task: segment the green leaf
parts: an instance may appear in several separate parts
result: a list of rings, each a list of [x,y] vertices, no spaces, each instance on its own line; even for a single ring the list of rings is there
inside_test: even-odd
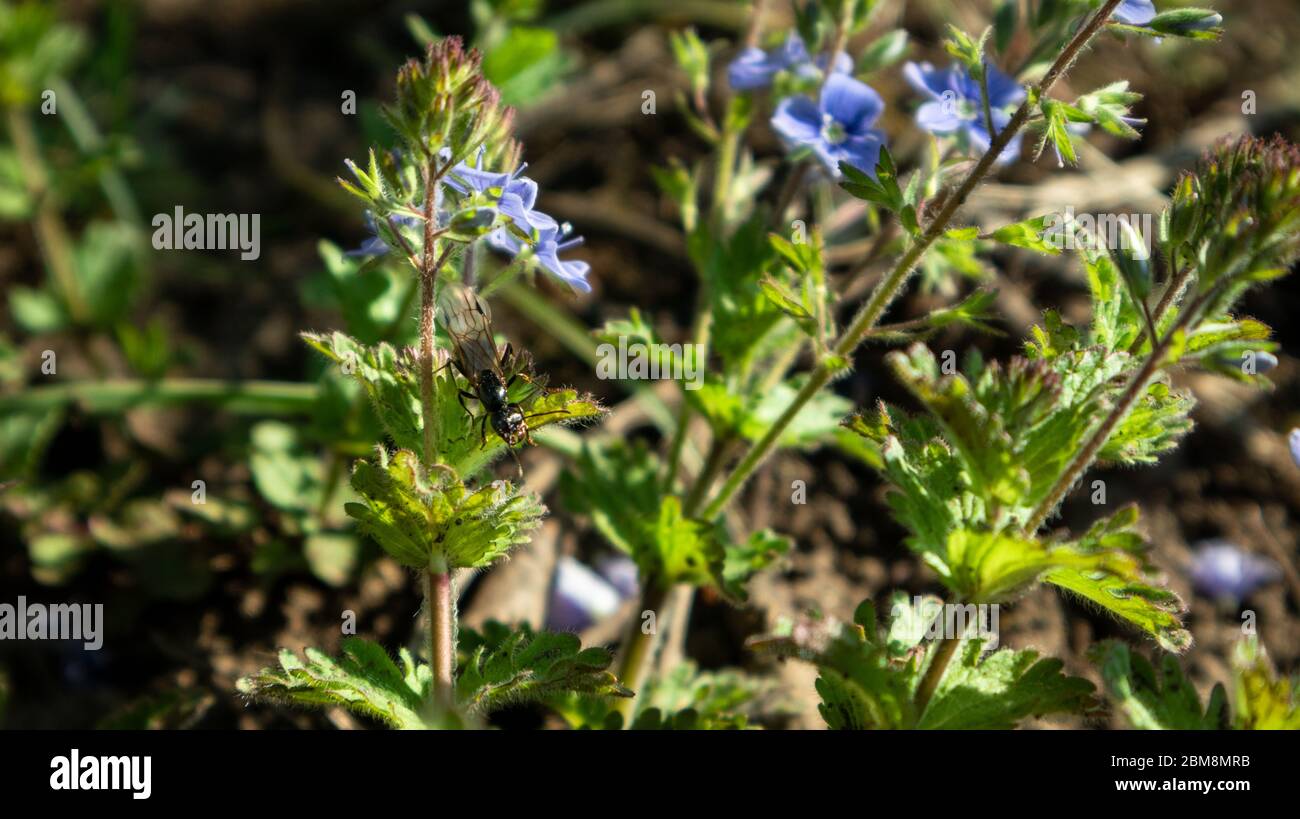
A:
[[[595,527],[610,544],[636,560],[641,553],[654,547],[647,522],[660,506],[661,494],[658,479],[659,463],[643,441],[634,442],[612,441],[597,444],[586,442],[573,464],[561,477],[560,489],[563,506],[574,514],[590,516]]]
[[[1062,674],[1063,662],[1054,658],[1042,658],[1033,650],[1016,651],[1004,648],[981,658],[983,645],[981,640],[967,640],[960,648],[960,659],[946,670],[917,727],[922,729],[965,730],[1011,729],[1025,718],[1057,713],[1080,713],[1091,708],[1094,686],[1086,680]]]
[[[743,587],[753,575],[771,565],[789,553],[792,546],[791,540],[768,529],[755,532],[742,544],[734,544],[726,539],[725,531],[720,528],[716,535],[724,544],[724,560],[722,572],[723,586],[732,599],[743,601],[747,596]]]
[[[74,251],[75,267],[82,297],[90,309],[92,319],[98,326],[107,327],[124,318],[133,301],[140,284],[140,265],[143,249],[142,237],[136,229],[125,223],[96,221],[91,223],[82,234]]]
[[[388,335],[391,328],[400,323],[408,288],[414,286],[409,273],[392,264],[378,264],[347,256],[336,244],[323,240],[316,246],[325,270],[312,284],[321,283],[323,292],[318,294],[314,289],[308,289],[304,297],[341,311],[347,331],[362,344],[375,344]]]
[[[1067,124],[1072,121],[1088,121],[1088,117],[1071,106],[1051,99],[1043,99],[1041,107],[1044,118],[1044,137],[1037,150],[1039,156],[1048,142],[1054,146],[1061,165],[1068,164],[1073,165],[1077,164],[1077,156]]]
[[[1128,90],[1129,84],[1127,80],[1116,82],[1088,94],[1075,101],[1074,105],[1106,132],[1125,139],[1137,139],[1141,137],[1140,132],[1130,124],[1131,120],[1130,114],[1132,106],[1142,99],[1142,95]],[[1145,120],[1137,120],[1138,124],[1145,124]]]
[[[381,449],[376,461],[358,461],[350,481],[365,503],[346,503],[345,512],[358,521],[358,527],[402,564],[414,568],[484,568],[519,544],[526,543],[546,512],[536,494],[521,491],[506,481],[493,481],[472,492],[451,471],[441,468],[428,475],[413,453],[402,449],[390,456]]]
[[[1149,578],[1150,569],[1143,558],[1147,545],[1132,529],[1137,520],[1137,508],[1131,505],[1110,517],[1097,522],[1081,539],[1065,546],[1079,556],[1073,563],[1051,571],[1044,576],[1045,581],[1078,595],[1118,618],[1152,636],[1165,650],[1181,653],[1191,647],[1192,637],[1182,626],[1179,616],[1186,608],[1181,599],[1169,589],[1153,584]]]
[[[1131,652],[1128,646],[1120,641],[1108,640],[1094,646],[1089,652],[1090,660],[1099,667],[1107,695],[1121,710],[1132,727],[1145,730],[1219,730],[1228,727],[1227,701],[1222,685],[1215,686],[1207,706],[1203,708],[1194,687],[1183,674],[1175,657],[1167,654],[1161,657],[1159,674],[1145,657]]]
[[[512,26],[502,40],[487,51],[483,61],[483,74],[500,90],[504,104],[522,107],[534,105],[555,90],[570,68],[571,60],[561,51],[558,34],[551,29],[520,26]]]
[[[1044,239],[1044,234],[1047,229],[1046,225],[1049,220],[1056,218],[1055,215],[1043,215],[1001,227],[984,237],[1004,244],[1031,250],[1049,255],[1060,255],[1060,245]]]
[[[894,29],[881,35],[864,48],[858,59],[854,74],[860,77],[889,67],[899,62],[906,57],[909,47],[909,35],[905,29]]]
[[[19,285],[8,289],[10,304],[10,312],[16,324],[28,333],[39,334],[56,332],[66,327],[70,320],[65,308],[55,296],[47,290],[30,288]]]
[[[237,681],[237,690],[250,699],[315,707],[339,706],[400,729],[416,729],[461,727],[456,715],[434,713],[427,702],[431,676],[428,665],[417,665],[406,648],[400,651],[401,669],[379,645],[359,638],[346,638],[342,644],[342,654],[337,660],[314,648],[305,649],[305,660],[284,649],[279,656],[279,667],[269,667]]]
[[[1234,657],[1234,724],[1237,728],[1253,730],[1300,730],[1300,683],[1291,679],[1278,676],[1263,647],[1254,637],[1239,641]]]
[[[907,651],[898,655],[892,649],[896,642],[878,628],[874,607],[868,599],[858,607],[852,625],[816,617],[798,622],[781,621],[773,634],[751,639],[748,644],[754,651],[782,658],[793,658],[816,665],[819,674],[816,689],[822,701],[819,711],[830,728],[840,730],[885,729],[909,728],[915,724],[916,712],[913,702],[913,691],[920,678],[923,651]]]
[[[704,521],[683,517],[680,500],[674,496],[665,496],[661,501],[653,531],[654,551],[642,553],[638,558],[638,569],[642,577],[655,578],[667,588],[674,583],[686,583],[697,586],[722,587],[726,552],[722,542],[716,537],[714,527]]]
[[[253,426],[250,435],[252,450],[249,460],[249,467],[259,493],[271,504],[284,511],[295,513],[307,513],[318,506],[323,488],[323,468],[317,455],[308,452],[302,444],[296,428],[281,421],[263,421]]]
[[[820,445],[833,439],[843,418],[852,410],[852,403],[833,393],[823,390],[806,403],[781,433],[779,444],[783,447],[807,447]],[[759,397],[755,404],[742,410],[737,428],[741,435],[752,441],[760,439],[792,401],[801,384],[801,378],[796,378],[790,383],[779,383]]]
[[[1152,383],[1142,398],[1110,435],[1098,454],[1098,461],[1131,465],[1155,463],[1161,453],[1174,449],[1182,436],[1191,431],[1193,423],[1189,417],[1196,401],[1189,391],[1176,392],[1167,385],[1167,376]]]
[[[423,451],[423,423],[416,363],[410,354],[400,354],[388,343],[368,347],[341,333],[326,334],[302,333],[305,342],[335,362],[343,374],[355,378],[365,389],[384,428],[398,448]],[[438,449],[440,462],[451,467],[457,474],[468,478],[478,473],[506,451],[506,442],[486,423],[481,406],[470,412],[461,404],[459,391],[468,387],[447,364],[446,352],[440,349],[436,351],[434,386],[442,436]],[[578,423],[600,417],[606,411],[592,397],[570,389],[544,389],[540,378],[530,381],[520,378],[510,393],[511,400],[520,403],[532,431],[554,424]],[[531,367],[526,358],[520,364],[520,373]]]
[[[514,631],[499,622],[489,621],[481,633],[462,628],[459,634],[459,651],[463,657],[456,686],[457,701],[472,713],[487,713],[514,704],[550,700],[565,695],[633,697],[608,669],[614,658],[603,648],[582,648],[579,638],[572,633],[534,632],[526,623]]]

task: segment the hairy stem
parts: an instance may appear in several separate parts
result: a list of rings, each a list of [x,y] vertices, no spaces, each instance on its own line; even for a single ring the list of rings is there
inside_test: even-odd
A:
[[[437,443],[439,436],[439,421],[434,393],[433,369],[435,326],[435,299],[438,269],[443,259],[437,253],[435,238],[438,178],[436,171],[437,158],[430,158],[425,175],[424,218],[424,243],[420,271],[421,306],[420,310],[419,373],[423,426],[423,461],[426,468],[431,468],[437,461]]]
[[[450,705],[452,701],[454,654],[455,617],[453,607],[452,578],[449,570],[439,571],[433,568],[426,572],[426,610],[428,614],[430,631],[429,646],[432,675],[432,697],[439,705]]]
[[[1187,325],[1204,301],[1203,295],[1185,310],[1177,323],[1151,350],[1143,366],[1130,380],[1124,392],[1081,449],[1077,451],[1060,477],[1040,503],[1034,509],[1024,527],[1026,533],[1036,532],[1054,511],[1069,490],[1092,464],[1110,436],[1146,391],[1148,384],[1161,368],[1172,341],[1179,331]]]
[[[622,643],[622,652],[619,660],[618,679],[624,685],[640,695],[648,670],[647,661],[652,653],[660,623],[658,619],[668,593],[653,576],[641,579],[644,585],[639,610],[634,612],[626,636]],[[623,715],[625,727],[629,725],[636,701],[632,698],[620,698],[615,708]],[[644,629],[643,614],[648,611],[655,614],[654,627],[647,633]]]
[[[831,355],[818,364],[803,387],[780,416],[748,451],[703,513],[705,520],[716,518],[753,473],[773,451],[783,432],[803,408],[838,372],[837,360],[848,359],[875,325],[900,291],[929,247],[941,236],[971,193],[991,171],[997,159],[1012,139],[1027,123],[1031,114],[1033,97],[1044,97],[1074,62],[1119,4],[1121,0],[1108,0],[1101,9],[1079,30],[1036,86],[1035,93],[1028,96],[955,192],[945,200],[944,205],[925,231],[912,245],[894,267],[876,287],[851,324],[834,346]]]
[[[920,718],[934,694],[946,670],[962,641],[961,635],[953,638],[938,641],[934,651],[934,656],[919,684],[914,699],[917,717]]]
[[[1190,281],[1193,268],[1189,265],[1183,268],[1172,278],[1162,295],[1154,311],[1150,316],[1150,324],[1157,331],[1161,323],[1168,311],[1182,294]],[[1129,355],[1137,355],[1147,337],[1147,332],[1140,332],[1128,349]]]

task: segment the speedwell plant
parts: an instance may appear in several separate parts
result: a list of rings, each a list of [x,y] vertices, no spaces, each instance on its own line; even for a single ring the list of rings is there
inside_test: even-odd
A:
[[[526,269],[586,291],[587,265],[561,256],[573,241],[567,228],[542,212],[496,92],[481,76],[477,57],[448,38],[402,69],[388,118],[403,144],[354,166],[345,187],[361,201],[375,235],[358,254],[406,266],[420,284],[419,348],[369,346],[341,334],[307,334],[307,340],[362,384],[384,424],[387,440],[354,467],[349,515],[392,556],[421,574],[427,587],[428,662],[353,639],[337,659],[309,649],[241,683],[251,697],[350,707],[402,727],[459,726],[506,702],[543,701],[577,727],[742,727],[754,714],[759,686],[740,675],[701,675],[678,659],[695,590],[743,601],[747,579],[789,551],[789,539],[726,514],[751,477],[779,450],[834,445],[873,466],[892,487],[888,502],[910,548],[936,576],[948,605],[1005,605],[1046,583],[1104,610],[1169,654],[1154,665],[1121,644],[1104,644],[1095,655],[1115,706],[1137,727],[1282,725],[1297,720],[1291,683],[1277,680],[1260,646],[1242,644],[1232,713],[1221,688],[1204,707],[1190,694],[1173,657],[1190,647],[1181,601],[1152,570],[1136,507],[1126,507],[1073,534],[1048,528],[1065,497],[1096,464],[1149,465],[1161,459],[1190,430],[1193,396],[1170,385],[1172,370],[1195,367],[1267,386],[1237,365],[1243,353],[1272,350],[1269,328],[1234,311],[1246,289],[1285,274],[1300,251],[1300,154],[1281,139],[1224,141],[1179,178],[1154,234],[1104,250],[1076,224],[1065,225],[1091,294],[1091,316],[1075,325],[1048,309],[1014,358],[950,366],[923,343],[943,328],[993,332],[994,293],[963,281],[999,245],[1066,259],[1044,216],[988,230],[968,224],[961,213],[975,187],[1002,168],[1048,152],[1052,164],[1073,164],[1089,128],[1134,140],[1144,123],[1132,113],[1141,96],[1121,78],[1071,99],[1059,96],[1060,81],[1101,37],[1146,44],[1219,38],[1221,17],[1208,9],[1160,10],[1148,0],[1067,0],[1001,4],[988,28],[975,35],[950,27],[944,65],[909,60],[910,40],[902,29],[873,36],[878,0],[798,2],[794,29],[768,31],[760,0],[738,51],[725,67],[693,30],[674,34],[670,46],[687,80],[678,106],[711,155],[695,165],[672,159],[653,173],[676,207],[699,286],[689,347],[648,347],[695,360],[661,362],[660,371],[706,371],[701,388],[684,390],[661,447],[593,437],[573,448],[560,499],[637,564],[642,599],[611,674],[611,656],[572,637],[499,627],[456,633],[454,570],[483,568],[527,540],[545,512],[538,498],[486,472],[509,443],[479,427],[458,401],[466,385],[440,320],[439,292],[459,281],[486,293]],[[755,649],[816,664],[823,718],[836,728],[1005,728],[1047,714],[1085,714],[1097,707],[1094,686],[1033,651],[992,646],[972,630],[931,639],[925,616],[896,600],[887,623],[866,600],[850,622],[791,621],[752,643]],[[915,404],[857,409],[832,389],[867,342],[897,347],[885,359]],[[901,70],[928,151],[909,169],[892,153],[876,77]],[[589,396],[544,389],[528,399],[538,427],[596,418],[603,411]],[[917,319],[885,323],[890,306],[916,281],[951,300]],[[635,312],[596,331],[600,338],[658,342],[655,330]],[[785,157],[776,169],[747,150],[745,136],[765,126],[778,138]],[[848,272],[835,274],[831,250],[861,245]],[[488,281],[485,246],[511,259]]]

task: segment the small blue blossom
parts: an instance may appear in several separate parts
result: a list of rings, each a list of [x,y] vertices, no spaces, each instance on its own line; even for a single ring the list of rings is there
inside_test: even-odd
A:
[[[756,47],[750,47],[741,52],[728,68],[729,83],[734,90],[747,91],[769,86],[780,71],[792,71],[803,78],[816,79],[825,68],[826,56],[821,56],[815,61],[811,58],[803,41],[797,33],[791,32],[781,46],[768,52]],[[849,73],[852,69],[852,59],[842,50],[836,56],[833,69],[834,73]]]
[[[366,258],[387,255],[392,248],[380,237],[373,215],[370,211],[365,211],[364,219],[371,235],[366,238],[360,246],[345,253],[347,257]],[[414,216],[403,216],[396,214],[391,214],[388,221],[394,230],[399,230],[403,227],[412,227],[421,224],[422,220]]]
[[[1154,19],[1157,13],[1152,0],[1124,0],[1112,14],[1112,18],[1129,25],[1142,26]]]
[[[521,239],[507,227],[500,227],[488,236],[488,243],[497,249],[517,256],[528,247],[532,247],[532,256],[545,271],[579,291],[590,292],[592,288],[586,279],[591,265],[581,260],[564,261],[559,258],[559,253],[582,244],[582,237],[568,238],[569,227],[566,223],[538,231],[536,241],[530,244]]]
[[[917,110],[916,123],[923,129],[938,136],[954,136],[970,145],[975,152],[982,154],[988,150],[992,141],[985,118],[982,86],[962,66],[955,64],[944,70],[938,70],[928,63],[909,62],[904,68],[904,77],[913,88],[932,98]],[[993,127],[1000,133],[1010,120],[1010,111],[1025,99],[1024,89],[1013,79],[991,64],[985,64]],[[1020,154],[1021,135],[1016,134],[997,159],[999,165],[1014,161]]]
[[[1294,462],[1300,468],[1300,428],[1293,428],[1289,434],[1288,440],[1290,452]]]
[[[481,170],[481,154],[476,168],[462,162],[450,171],[447,183],[452,189],[463,195],[471,191],[498,196],[498,210],[524,233],[531,235],[542,230],[555,228],[559,225],[554,218],[534,209],[538,192],[537,182],[521,175],[528,165],[522,165],[513,173],[489,172]]]
[[[789,97],[779,104],[770,122],[788,149],[810,149],[833,177],[840,177],[839,165],[842,161],[873,176],[884,139],[884,133],[872,127],[884,110],[884,102],[878,93],[865,83],[843,74],[833,73],[824,84],[817,102],[806,96]]]
[[[1210,597],[1241,601],[1260,587],[1276,581],[1282,575],[1275,561],[1246,552],[1231,542],[1219,538],[1201,542],[1194,557],[1191,572],[1193,582],[1200,591]]]

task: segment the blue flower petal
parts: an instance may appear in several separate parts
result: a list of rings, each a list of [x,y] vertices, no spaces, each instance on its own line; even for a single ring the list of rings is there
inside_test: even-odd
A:
[[[957,113],[955,105],[941,101],[934,101],[923,104],[917,112],[916,119],[918,126],[925,130],[938,135],[950,135],[961,129],[966,122]]]
[[[784,139],[788,147],[796,147],[802,145],[809,145],[820,139],[821,121],[821,112],[812,100],[803,96],[787,97],[779,103],[771,119],[772,128]]]
[[[728,80],[731,87],[738,91],[747,91],[765,87],[769,85],[780,68],[762,49],[752,47],[744,50],[728,67]]]
[[[862,134],[878,119],[884,108],[884,101],[876,91],[863,82],[842,74],[832,74],[826,81],[821,91],[820,106],[822,112],[829,115],[851,135]]]
[[[1140,26],[1147,24],[1156,16],[1156,10],[1152,0],[1124,0],[1112,14],[1112,18],[1129,25]]]

